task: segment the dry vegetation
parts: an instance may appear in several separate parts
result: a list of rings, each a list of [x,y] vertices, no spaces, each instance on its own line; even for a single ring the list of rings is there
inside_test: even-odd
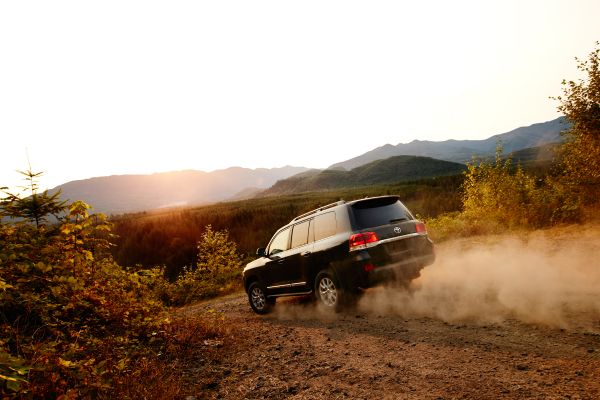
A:
[[[123,268],[112,260],[109,250],[112,237],[110,224],[103,215],[88,213],[89,205],[79,201],[67,205],[54,196],[37,192],[36,179],[39,174],[28,171],[27,176],[31,197],[9,196],[2,204],[2,216],[12,219],[0,224],[0,392],[3,398],[178,398],[182,388],[181,371],[193,357],[208,357],[208,352],[196,353],[204,348],[197,345],[223,335],[217,318],[182,318],[169,312],[167,305],[184,303],[222,293],[239,285],[240,259],[234,243],[230,242],[226,233],[208,229],[198,244],[198,263],[174,282],[166,281],[159,269],[135,270]],[[49,222],[50,215],[55,215],[59,222]]]

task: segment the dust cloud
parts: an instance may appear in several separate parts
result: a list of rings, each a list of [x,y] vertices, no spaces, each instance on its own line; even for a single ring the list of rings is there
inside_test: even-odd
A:
[[[563,328],[600,329],[600,229],[580,229],[573,227],[557,234],[535,233],[520,237],[488,237],[450,242],[437,246],[437,261],[421,271],[421,277],[413,282],[409,290],[390,288],[378,288],[367,291],[357,306],[360,311],[414,317],[428,317],[450,322],[500,323],[509,319]]]

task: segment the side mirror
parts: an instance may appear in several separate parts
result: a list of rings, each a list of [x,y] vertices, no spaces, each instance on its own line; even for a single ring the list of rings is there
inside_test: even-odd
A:
[[[266,255],[266,249],[264,248],[258,248],[256,252],[256,255],[260,257],[265,257]]]

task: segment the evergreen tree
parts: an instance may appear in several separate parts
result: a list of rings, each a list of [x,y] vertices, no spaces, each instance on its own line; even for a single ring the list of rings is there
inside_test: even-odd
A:
[[[39,229],[42,225],[46,224],[49,216],[53,216],[58,219],[60,214],[66,210],[66,201],[59,201],[60,191],[52,195],[46,190],[38,194],[39,189],[38,180],[43,174],[43,172],[32,172],[31,167],[26,171],[17,171],[24,176],[28,185],[22,187],[23,193],[27,193],[27,196],[23,196],[9,192],[4,186],[1,190],[7,196],[0,200],[0,218],[8,217],[9,218],[23,220],[34,224]]]

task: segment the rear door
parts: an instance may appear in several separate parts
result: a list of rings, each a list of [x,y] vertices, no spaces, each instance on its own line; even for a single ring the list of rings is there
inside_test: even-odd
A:
[[[348,237],[340,238],[340,235],[336,235],[337,231],[337,219],[335,210],[318,215],[314,219],[314,225],[311,225],[311,232],[309,235],[314,237],[313,255],[313,263],[314,267],[311,276],[313,280],[319,269],[327,268],[333,260],[337,260],[341,258],[340,249],[343,253],[343,255],[347,255],[348,249],[347,245]],[[339,245],[346,243],[343,247]]]
[[[368,199],[352,204],[353,224],[355,230],[361,232],[371,231],[375,233],[378,239],[376,244],[377,249],[369,252],[376,262],[388,263],[408,260],[414,255],[415,247],[414,241],[423,239],[417,231],[417,222],[408,210],[395,196],[380,198]]]
[[[353,216],[353,229],[360,232],[369,231],[375,232],[379,240],[383,240],[416,233],[416,221],[412,215],[408,210],[396,197],[391,196],[389,197],[368,199],[354,203],[351,207]]]

